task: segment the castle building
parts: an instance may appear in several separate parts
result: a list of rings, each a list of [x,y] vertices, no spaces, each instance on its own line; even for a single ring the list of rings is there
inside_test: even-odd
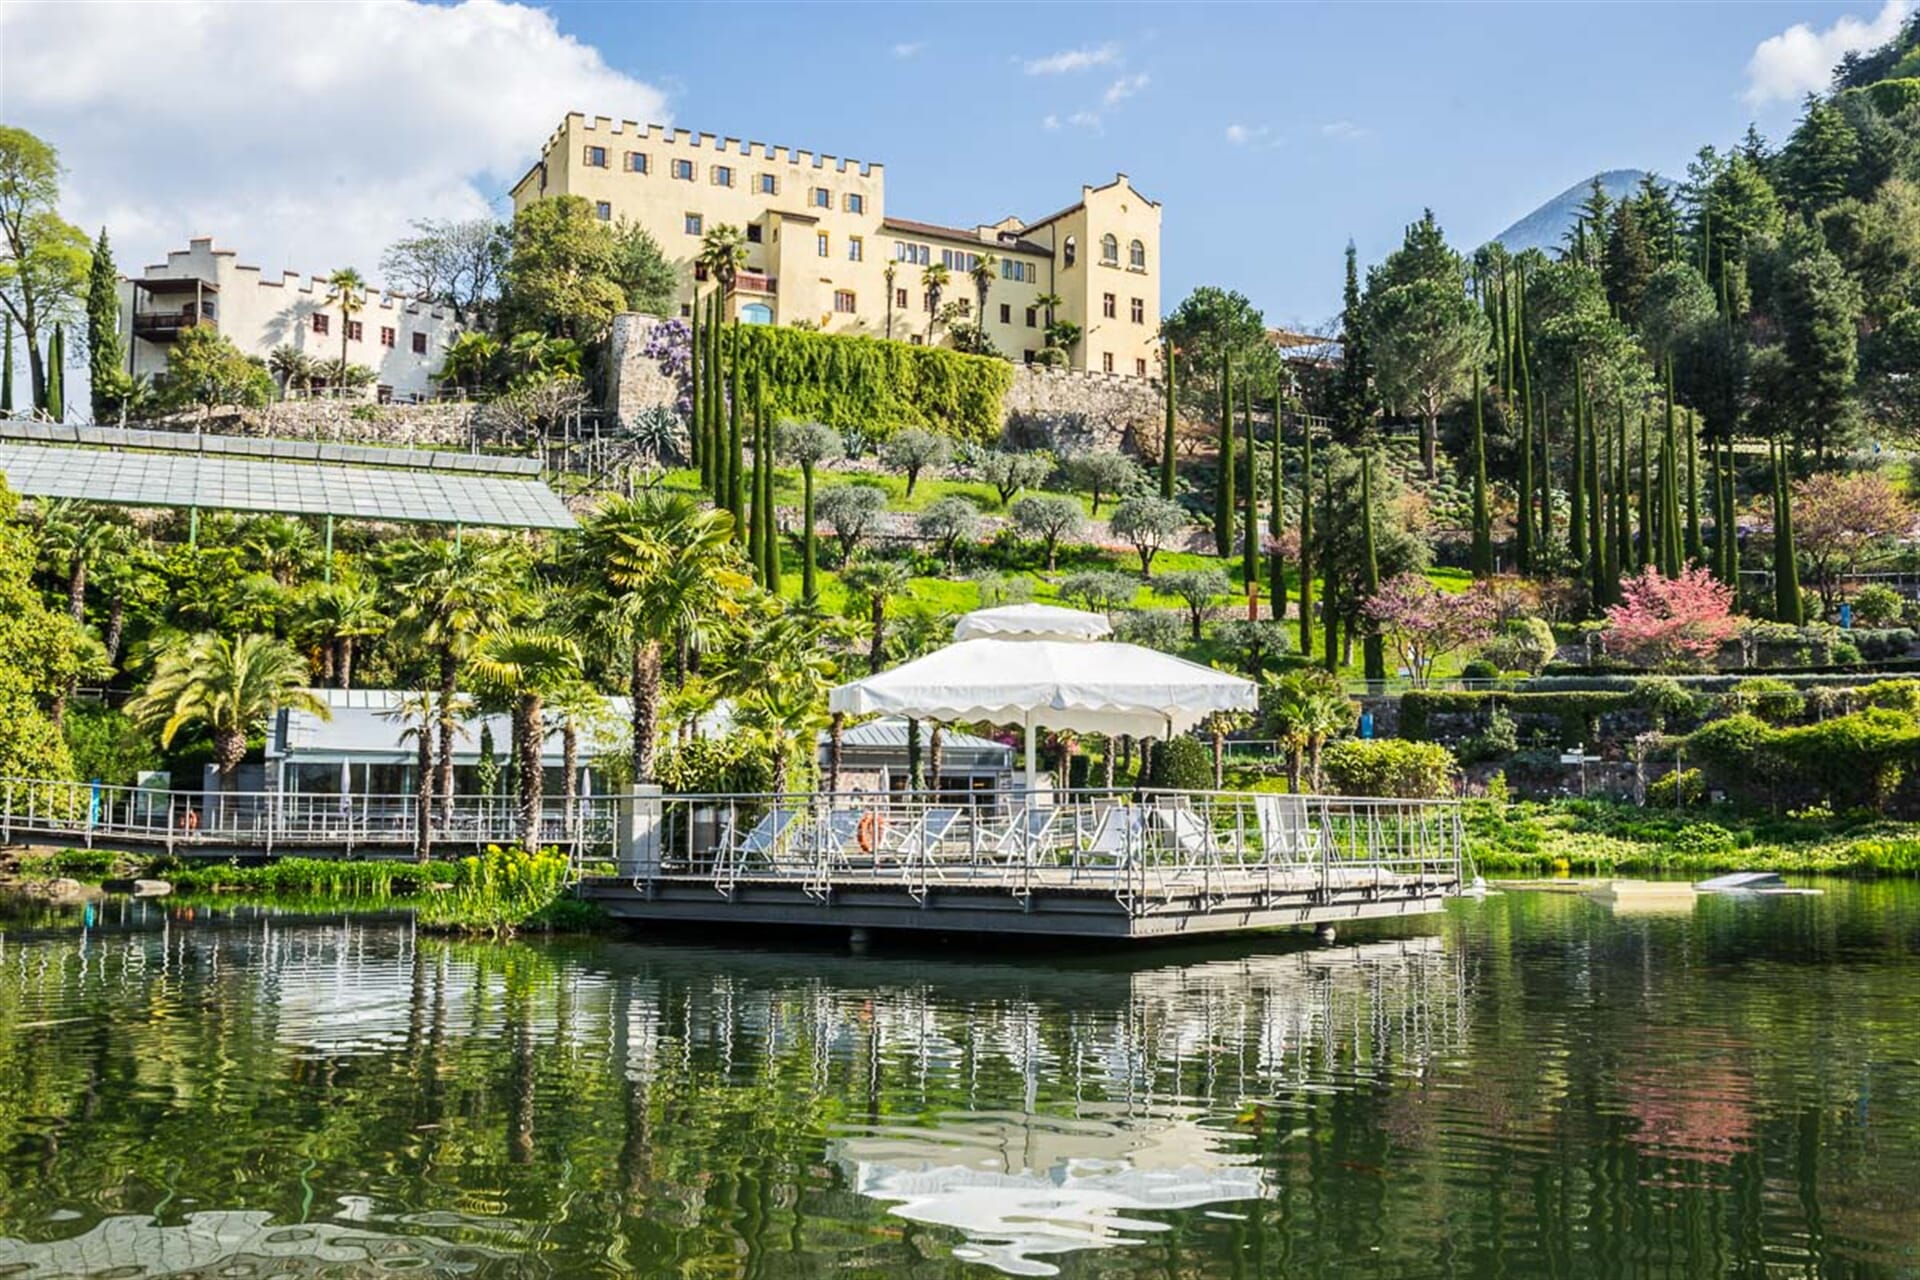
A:
[[[238,263],[234,251],[216,248],[211,238],[193,238],[185,251],[170,251],[164,264],[148,265],[139,277],[123,278],[119,286],[121,333],[128,336],[128,371],[136,377],[157,375],[166,369],[172,344],[189,328],[210,327],[229,339],[244,354],[265,360],[276,347],[287,345],[316,360],[339,359],[344,345],[347,362],[372,368],[376,376],[366,395],[384,401],[426,399],[435,393],[433,377],[440,369],[448,346],[461,328],[451,311],[372,288],[360,298],[360,307],[346,316],[325,279],[288,272],[269,278],[257,267]]]
[[[993,345],[1009,359],[1033,361],[1044,346],[1048,316],[1040,298],[1057,296],[1053,319],[1080,326],[1068,359],[1074,368],[1145,377],[1158,375],[1160,205],[1137,192],[1124,173],[1102,186],[1083,186],[1077,202],[1035,221],[1012,217],[972,227],[951,227],[893,216],[888,211],[882,165],[571,112],[549,138],[538,161],[511,191],[516,212],[543,197],[571,195],[587,200],[602,221],[635,223],[649,232],[682,274],[684,315],[704,277],[696,262],[705,232],[723,223],[743,229],[748,255],[727,306],[744,323],[809,324],[824,330],[943,344],[947,336],[922,273],[937,263],[949,276],[937,304],[961,303],[968,323],[980,318]],[[974,269],[989,255],[983,317]]]

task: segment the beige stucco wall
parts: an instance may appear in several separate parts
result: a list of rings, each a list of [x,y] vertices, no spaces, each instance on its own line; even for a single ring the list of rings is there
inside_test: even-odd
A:
[[[216,329],[246,354],[265,360],[275,347],[287,344],[318,360],[340,357],[344,319],[324,280],[291,272],[266,277],[258,267],[239,263],[233,251],[217,249],[210,238],[195,238],[186,250],[170,252],[165,263],[145,267],[141,279],[199,279],[215,286],[202,297],[213,309]],[[347,360],[374,369],[377,383],[365,393],[371,399],[379,386],[390,387],[395,399],[423,398],[435,392],[432,377],[444,361],[446,349],[461,328],[449,312],[374,290],[352,318],[362,324],[361,338],[346,342]],[[119,285],[122,333],[129,335],[131,370],[137,376],[156,375],[165,370],[170,344],[132,336],[132,316],[136,289],[125,279]],[[142,311],[160,309],[163,300],[140,296]],[[327,334],[314,333],[313,315],[327,316]],[[414,333],[426,336],[425,354],[413,352]],[[391,347],[381,342],[383,329],[393,330]]]

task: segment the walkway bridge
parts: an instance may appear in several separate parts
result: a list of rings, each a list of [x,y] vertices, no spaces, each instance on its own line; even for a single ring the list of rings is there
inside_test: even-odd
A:
[[[1219,792],[1075,792],[949,798],[921,796],[732,795],[639,797],[622,812],[617,843],[618,875],[587,878],[583,891],[618,919],[1123,938],[1179,936],[1435,912],[1462,887],[1466,835],[1457,803]]]

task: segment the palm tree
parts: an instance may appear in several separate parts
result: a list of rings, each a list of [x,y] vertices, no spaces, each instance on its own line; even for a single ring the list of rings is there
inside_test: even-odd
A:
[[[906,565],[890,560],[864,560],[843,572],[843,582],[849,594],[851,604],[865,603],[869,617],[869,673],[878,673],[884,664],[888,602],[906,592],[910,578]]]
[[[927,345],[934,346],[934,330],[938,322],[941,297],[950,280],[950,270],[942,263],[931,263],[922,270],[922,283],[926,293],[929,315]]]
[[[291,389],[297,385],[304,388],[312,379],[314,371],[314,361],[294,346],[284,343],[273,348],[268,358],[268,370],[275,378],[279,386],[281,396],[284,400]]]
[[[40,507],[40,553],[64,579],[69,613],[75,622],[83,621],[88,572],[91,565],[107,549],[113,527],[106,517],[104,509],[83,500],[63,498],[43,502]]]
[[[342,317],[340,367],[343,372],[348,368],[348,338],[352,317],[364,308],[365,303],[366,281],[355,268],[347,267],[335,270],[327,279],[330,292],[328,300],[339,308]],[[347,381],[343,378],[336,386],[336,392]]]
[[[696,262],[721,288],[723,298],[731,294],[739,273],[746,265],[748,254],[747,242],[741,229],[731,224],[721,223],[705,232]]]
[[[435,659],[438,679],[437,790],[442,821],[451,817],[457,684],[460,666],[481,634],[503,625],[516,595],[519,569],[508,544],[471,539],[439,539],[404,544],[392,558],[392,587],[405,602],[397,618],[401,634],[429,651]]]
[[[1038,296],[1034,299],[1035,305],[1044,310],[1045,327],[1049,332],[1055,324],[1055,309],[1064,305],[1065,299],[1058,294],[1049,292]]]
[[[490,334],[478,331],[466,331],[450,342],[438,379],[444,383],[450,383],[470,394],[477,392],[493,377],[503,349],[499,339]]]
[[[663,647],[670,642],[684,652],[705,650],[714,642],[719,624],[738,616],[751,581],[733,538],[733,520],[727,511],[706,507],[689,494],[649,489],[633,498],[611,498],[587,521],[576,547],[576,560],[591,590],[606,605],[602,625],[617,627],[628,652],[632,701],[632,772],[635,783],[650,784],[654,778]]]
[[[543,701],[578,680],[582,657],[575,641],[556,632],[530,627],[509,627],[483,635],[475,645],[469,662],[477,683],[485,690],[510,701],[515,773],[520,811],[520,842],[529,852],[537,848],[544,793],[542,756],[545,734]]]
[[[1312,786],[1316,789],[1321,785],[1321,753],[1326,741],[1351,726],[1354,716],[1353,706],[1335,676],[1321,668],[1303,668],[1268,677],[1269,693],[1266,712],[1270,732],[1289,749],[1289,780],[1293,791],[1300,791],[1302,752],[1308,756]]]
[[[191,724],[204,724],[212,738],[214,761],[225,788],[246,753],[248,735],[261,730],[269,718],[280,709],[301,710],[329,720],[330,708],[307,688],[309,673],[305,661],[286,643],[271,636],[251,633],[231,639],[208,631],[177,639],[159,652],[152,677],[143,691],[126,705],[130,718],[158,730],[162,747],[170,747],[179,730]]]
[[[380,634],[386,629],[389,620],[379,611],[376,594],[355,582],[339,581],[318,586],[307,592],[302,600],[299,612],[301,629],[323,652],[323,678],[330,679],[342,690],[351,689],[355,640]]]
[[[998,259],[993,253],[981,253],[969,271],[975,287],[977,300],[976,331],[980,349],[985,348],[988,297]]]
[[[741,723],[765,737],[773,764],[773,788],[776,793],[786,793],[795,739],[810,745],[824,718],[825,701],[834,667],[823,643],[832,628],[813,615],[797,611],[778,615],[754,634],[728,675],[727,684],[736,691]]]
[[[129,607],[147,608],[160,603],[164,587],[161,577],[162,560],[152,541],[130,526],[114,525],[102,559],[99,581],[108,603],[107,619],[102,638],[108,663],[118,664]]]
[[[290,586],[297,574],[311,567],[318,556],[318,541],[311,526],[294,517],[281,515],[262,515],[246,521],[240,545],[260,571],[270,574],[279,586]]]
[[[886,287],[886,338],[892,340],[892,335],[895,289],[895,282],[898,274],[896,262],[888,262],[882,272]]]
[[[382,713],[383,717],[404,725],[398,740],[403,743],[412,740],[416,747],[415,822],[414,847],[416,862],[425,863],[430,859],[432,846],[433,753],[434,701],[432,694],[424,692],[403,694],[395,705]]]

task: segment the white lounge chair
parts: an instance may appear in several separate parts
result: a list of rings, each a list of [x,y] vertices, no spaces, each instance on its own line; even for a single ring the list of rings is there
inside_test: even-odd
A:
[[[1253,799],[1264,855],[1267,861],[1307,862],[1317,860],[1320,851],[1321,835],[1318,825],[1313,822],[1305,798],[1299,795],[1259,793]]]

